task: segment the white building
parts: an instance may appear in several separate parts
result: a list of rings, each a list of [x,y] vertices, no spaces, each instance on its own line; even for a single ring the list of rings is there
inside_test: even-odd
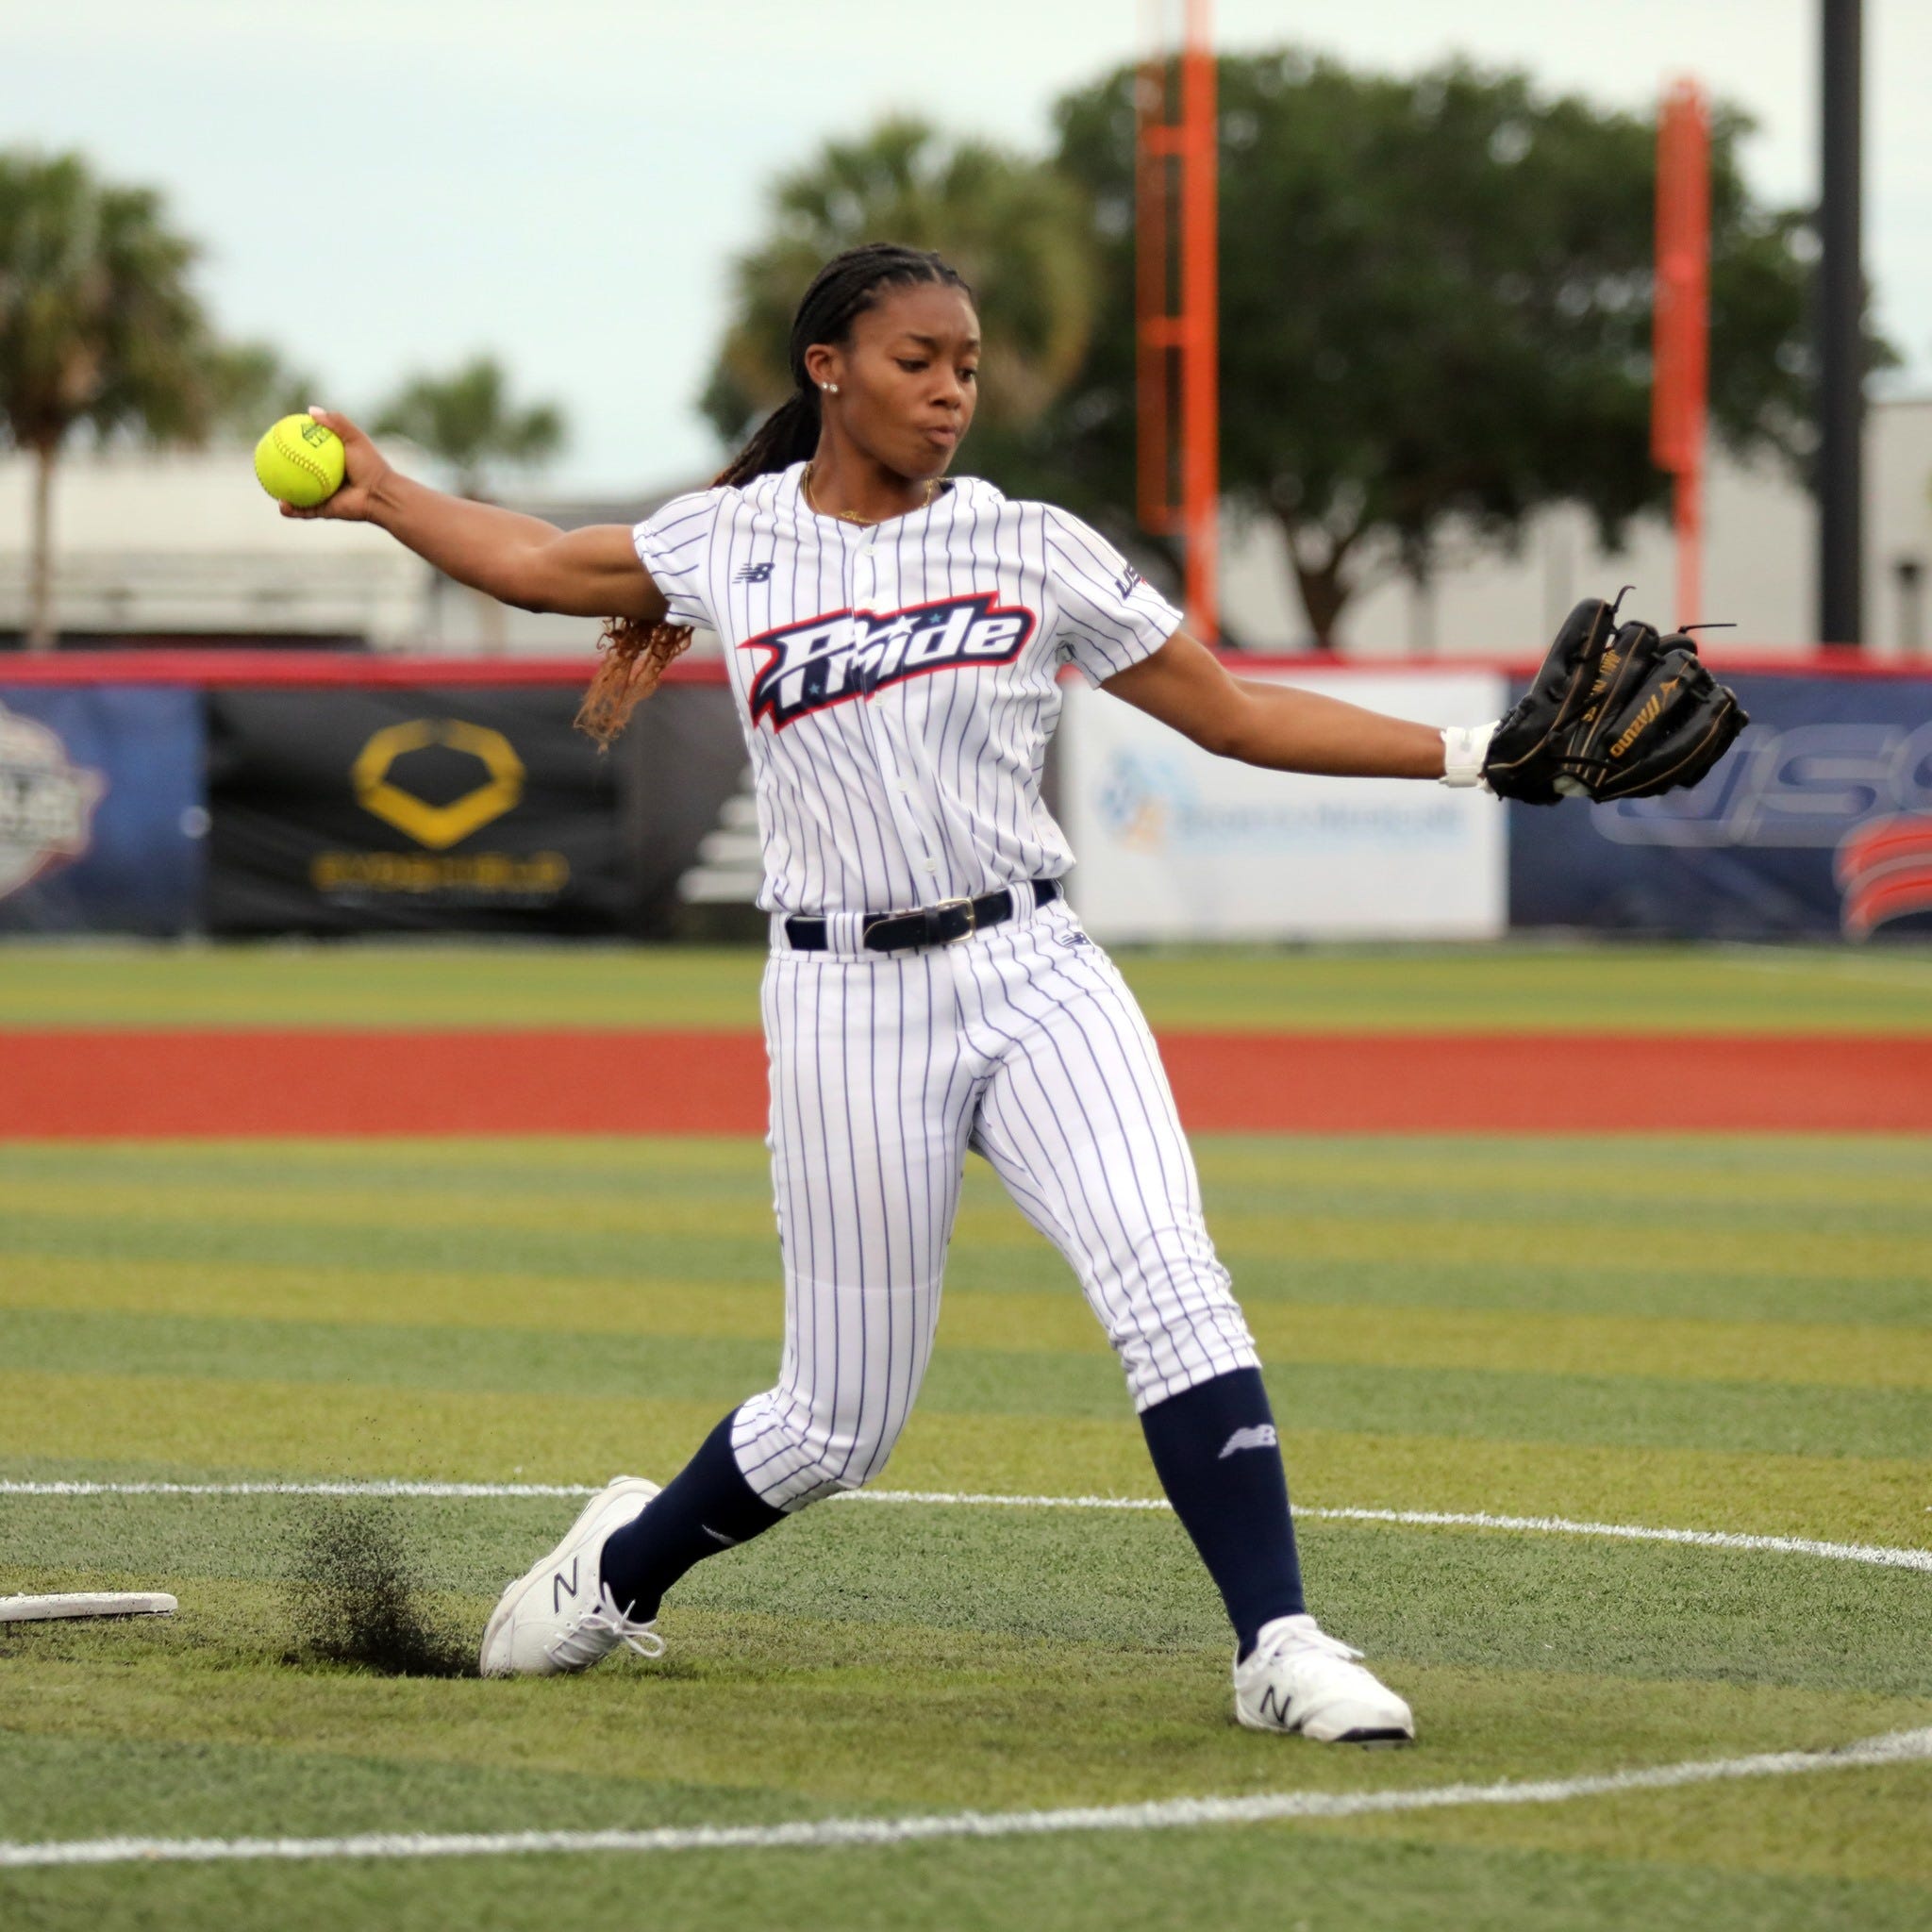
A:
[[[54,589],[58,625],[68,639],[361,641],[383,650],[586,655],[597,639],[596,623],[510,611],[451,584],[369,525],[287,523],[258,489],[245,447],[196,453],[108,452],[71,454],[56,471]],[[1450,546],[1427,594],[1397,576],[1359,596],[1342,614],[1343,649],[1350,658],[1535,656],[1574,599],[1633,583],[1632,610],[1674,619],[1674,549],[1668,528],[1652,521],[1634,525],[1627,553],[1603,554],[1586,515],[1563,508],[1536,518],[1514,552]],[[1807,492],[1779,467],[1744,468],[1719,457],[1707,484],[1704,617],[1737,622],[1713,646],[1797,655],[1815,646],[1815,512]],[[1893,657],[1924,647],[1932,621],[1917,614],[1924,569],[1932,560],[1932,398],[1874,404],[1868,429],[1866,635],[1874,657]],[[1278,532],[1229,521],[1224,532],[1224,604],[1228,632],[1255,649],[1301,649],[1308,636]],[[24,625],[30,472],[25,458],[0,455],[0,643]],[[525,507],[569,528],[592,521],[631,522],[675,491],[660,487],[622,502],[528,501]],[[391,444],[402,466],[427,475],[434,465]]]

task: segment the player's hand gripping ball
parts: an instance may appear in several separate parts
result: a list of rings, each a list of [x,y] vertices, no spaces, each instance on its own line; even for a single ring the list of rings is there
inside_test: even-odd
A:
[[[340,437],[304,413],[282,418],[261,438],[255,450],[255,471],[260,483],[269,495],[299,508],[315,508],[340,489],[344,477],[344,448]]]

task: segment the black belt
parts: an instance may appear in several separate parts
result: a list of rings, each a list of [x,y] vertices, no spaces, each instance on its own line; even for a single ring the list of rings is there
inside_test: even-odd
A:
[[[883,952],[951,943],[981,928],[996,925],[1014,915],[1014,891],[1031,891],[1036,908],[1061,897],[1061,883],[1056,878],[1036,878],[1016,889],[1001,889],[974,899],[956,898],[906,913],[884,914],[867,921],[862,929],[862,944],[869,950]],[[785,920],[785,931],[792,950],[820,951],[827,949],[827,921],[822,917],[793,916]]]

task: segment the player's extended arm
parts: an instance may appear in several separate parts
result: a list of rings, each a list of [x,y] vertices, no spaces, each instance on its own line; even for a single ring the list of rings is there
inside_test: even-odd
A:
[[[343,441],[345,460],[344,484],[313,509],[282,506],[283,516],[374,522],[443,573],[507,604],[532,610],[577,616],[624,617],[655,624],[665,616],[666,601],[636,555],[628,527],[600,525],[565,532],[534,517],[440,492],[395,472],[365,433],[341,414],[314,408],[311,415]]]
[[[1178,630],[1153,655],[1106,681],[1104,689],[1163,722],[1211,753],[1269,769],[1337,775],[1441,778],[1444,772],[1444,741],[1437,727],[1396,719],[1334,699],[1270,682],[1237,678],[1199,641]]]

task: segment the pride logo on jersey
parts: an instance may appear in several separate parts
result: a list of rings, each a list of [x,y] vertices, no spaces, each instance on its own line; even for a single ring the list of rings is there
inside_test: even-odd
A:
[[[882,614],[843,610],[827,613],[746,640],[742,647],[770,653],[753,680],[749,700],[753,723],[769,716],[777,731],[803,716],[911,678],[963,666],[1010,662],[1021,653],[1037,626],[1032,610],[999,605],[995,592],[984,591]]]

